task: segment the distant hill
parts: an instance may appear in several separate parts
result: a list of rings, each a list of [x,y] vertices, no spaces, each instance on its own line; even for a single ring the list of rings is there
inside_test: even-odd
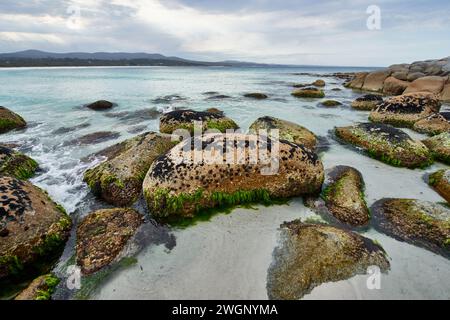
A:
[[[236,61],[206,62],[190,60],[177,57],[165,56],[161,54],[137,53],[115,52],[101,52],[89,53],[83,52],[55,53],[36,50],[27,50],[17,52],[0,54],[0,67],[36,67],[59,66],[250,66],[254,67],[263,66],[269,66],[271,65],[246,62]]]

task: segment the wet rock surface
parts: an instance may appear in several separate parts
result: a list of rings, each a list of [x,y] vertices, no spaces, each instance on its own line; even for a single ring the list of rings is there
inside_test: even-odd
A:
[[[431,187],[438,193],[449,203],[450,203],[450,169],[442,169],[433,173],[428,176],[428,182]]]
[[[306,87],[304,88],[295,90],[290,94],[293,96],[299,98],[324,98],[325,96],[323,90],[321,90],[315,87]]]
[[[438,135],[429,138],[422,141],[424,145],[426,145],[435,159],[444,163],[450,164],[450,132],[445,132]]]
[[[38,168],[37,162],[29,157],[19,152],[14,150],[7,147],[0,146],[0,175],[5,175],[14,177],[20,179],[27,179],[33,176],[35,172]]]
[[[105,100],[100,100],[96,101],[85,106],[87,107],[87,108],[98,111],[100,110],[104,110],[111,109],[114,105],[113,103]]]
[[[383,97],[379,95],[373,94],[366,94],[354,100],[351,105],[353,109],[361,110],[370,111],[374,109],[380,104],[383,102]]]
[[[446,132],[450,132],[450,125],[448,113],[435,113],[414,123],[413,128],[415,131],[431,135],[435,135]]]
[[[0,134],[8,132],[15,129],[21,129],[26,127],[26,123],[24,119],[20,116],[7,108],[0,106]]]
[[[98,132],[87,134],[75,139],[71,140],[65,142],[64,145],[85,145],[98,144],[106,141],[113,140],[117,139],[120,135],[120,133],[118,132],[106,131],[102,131]]]

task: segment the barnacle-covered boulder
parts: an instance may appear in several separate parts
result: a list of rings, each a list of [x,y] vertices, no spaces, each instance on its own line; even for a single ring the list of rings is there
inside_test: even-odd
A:
[[[15,177],[19,179],[27,179],[33,176],[38,166],[37,162],[31,158],[19,152],[4,146],[0,146],[0,175],[6,175]]]
[[[357,98],[353,101],[351,105],[353,109],[361,110],[370,111],[374,109],[380,104],[384,101],[381,95],[375,94],[367,94]]]
[[[428,147],[433,157],[438,160],[447,164],[450,164],[450,132],[445,132],[438,135],[429,138],[422,141],[424,145]]]
[[[450,132],[450,112],[444,112],[442,113],[435,113],[429,116],[414,123],[413,128],[415,131],[431,135],[436,135],[445,132]]]

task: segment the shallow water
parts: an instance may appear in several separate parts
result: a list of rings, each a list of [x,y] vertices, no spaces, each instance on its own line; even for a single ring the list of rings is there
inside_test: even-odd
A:
[[[28,129],[0,136],[0,142],[18,142],[21,146],[21,150],[39,161],[42,171],[32,181],[49,192],[53,198],[76,216],[81,216],[102,205],[91,196],[82,181],[82,172],[96,163],[83,161],[84,157],[145,130],[158,130],[158,121],[153,114],[179,107],[200,110],[212,107],[219,108],[246,130],[256,118],[266,115],[274,116],[299,123],[328,140],[331,147],[320,155],[326,169],[336,165],[350,165],[361,171],[366,183],[366,194],[369,205],[382,197],[403,197],[434,201],[444,201],[422,179],[424,174],[445,166],[438,163],[425,170],[413,170],[391,167],[363,155],[334,141],[328,132],[334,127],[367,120],[368,113],[350,110],[349,104],[359,93],[343,88],[342,81],[334,78],[323,78],[327,83],[325,90],[326,98],[340,101],[345,105],[335,108],[318,107],[318,100],[298,99],[291,97],[291,83],[310,83],[318,77],[300,76],[292,73],[307,72],[321,73],[356,70],[343,68],[184,68],[152,67],[148,68],[88,68],[16,69],[0,70],[0,104],[22,115],[29,123]],[[281,222],[316,215],[302,205],[301,199],[293,199],[289,205],[246,209],[235,209],[231,214],[214,216],[211,220],[183,230],[171,230],[177,244],[171,250],[162,244],[148,244],[139,252],[137,265],[115,273],[99,287],[94,296],[99,299],[116,298],[162,299],[166,298],[205,299],[267,298],[266,287],[267,270],[272,260],[272,251],[277,244],[278,228]],[[381,290],[368,290],[365,283],[368,275],[360,275],[348,280],[325,284],[314,289],[306,298],[378,298],[382,299],[425,298],[450,299],[450,261],[428,251],[395,240],[370,229],[364,235],[380,242],[388,253],[391,260],[391,271],[382,277]],[[121,133],[118,138],[91,145],[75,145],[66,143],[87,134],[99,131],[109,131]],[[82,105],[100,99],[107,99],[118,104],[112,111],[98,112],[86,109]],[[266,92],[271,98],[261,101],[243,98],[243,92]],[[232,98],[220,100],[208,100],[204,92],[214,91]],[[79,126],[72,132],[53,133],[58,128]],[[153,117],[145,118],[139,110],[152,109]],[[408,131],[413,137],[420,138],[424,136]],[[331,91],[338,86],[343,91]]]

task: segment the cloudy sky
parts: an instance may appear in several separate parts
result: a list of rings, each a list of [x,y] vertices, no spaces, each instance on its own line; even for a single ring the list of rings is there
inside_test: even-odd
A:
[[[80,51],[119,51],[159,53],[209,61],[224,60],[240,60],[277,63],[370,66],[384,66],[394,63],[445,57],[450,55],[450,0],[347,0],[337,1],[269,0],[59,0],[0,0],[0,53],[31,49],[59,52]],[[380,9],[380,29],[377,28],[376,11],[372,11],[374,5]]]

